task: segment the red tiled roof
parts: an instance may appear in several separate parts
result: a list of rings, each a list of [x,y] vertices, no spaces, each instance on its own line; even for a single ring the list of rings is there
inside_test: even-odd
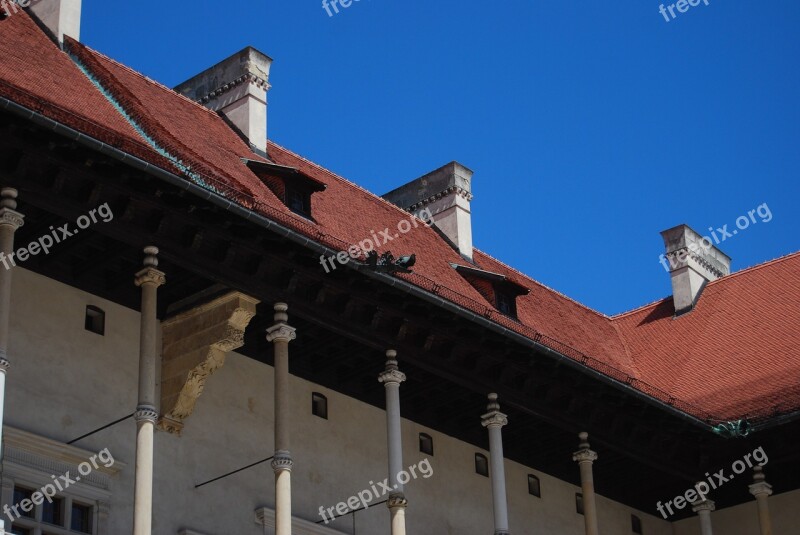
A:
[[[700,418],[730,419],[783,413],[800,408],[800,253],[717,280],[707,286],[695,311],[674,320],[671,298],[612,318],[585,307],[476,249],[473,257],[478,268],[502,274],[531,291],[517,300],[519,322],[502,315],[450,265],[464,261],[434,230],[417,221],[405,234],[398,231],[400,221],[413,221],[409,214],[379,197],[270,141],[268,151],[274,163],[297,168],[304,174],[327,185],[326,190],[312,195],[313,222],[292,213],[241,159],[260,160],[217,114],[132,70],[68,38],[68,49],[116,103],[112,104],[67,55],[60,51],[24,12],[0,23],[0,95],[107,143],[210,188],[255,211],[339,251],[388,230],[393,239],[377,248],[379,252],[390,250],[395,254],[418,253],[413,274],[399,277],[631,386]],[[119,105],[148,139],[139,133],[114,105]],[[152,148],[153,143],[175,159],[170,160]]]
[[[613,318],[642,377],[649,383],[667,391],[676,398],[698,405],[721,418],[731,420],[746,417],[763,417],[797,408],[800,395],[800,253],[796,253],[731,275],[708,284],[692,312],[673,319],[674,309],[671,298]]]
[[[76,66],[73,61],[48,38],[26,12],[21,11],[0,22],[0,95],[16,103],[106,143],[166,169],[171,167],[167,160],[148,147],[131,126]]]

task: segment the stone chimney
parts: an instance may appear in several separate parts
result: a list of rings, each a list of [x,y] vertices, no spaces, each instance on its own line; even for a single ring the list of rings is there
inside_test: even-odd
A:
[[[427,208],[431,213],[434,224],[451,243],[454,248],[465,258],[472,262],[473,252],[470,203],[472,198],[471,187],[472,171],[459,163],[454,161],[400,187],[384,195],[383,198],[409,212],[416,213]]]
[[[730,274],[731,258],[713,245],[711,238],[701,236],[685,224],[661,232],[667,252],[661,258],[661,263],[670,272],[673,291],[673,299],[676,316],[692,310],[696,304],[702,291],[707,283]]]
[[[267,144],[267,92],[269,88],[269,73],[272,59],[252,47],[248,47],[175,87],[175,91],[221,114],[226,120],[250,145],[257,152],[266,154]]]
[[[29,0],[25,3],[30,5],[30,10],[50,31],[57,39],[59,43],[63,43],[64,39],[64,34],[78,41],[80,40],[80,24],[82,4],[82,0]]]

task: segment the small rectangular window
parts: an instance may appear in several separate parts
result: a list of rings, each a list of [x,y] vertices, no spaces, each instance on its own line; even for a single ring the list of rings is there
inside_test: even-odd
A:
[[[287,205],[290,210],[305,217],[310,217],[311,213],[310,192],[294,187],[287,187],[286,190]]]
[[[13,499],[15,504],[19,504],[26,499],[30,500],[34,491],[27,489],[19,487],[14,487]],[[34,518],[34,508],[26,512],[20,507],[16,509],[19,511],[20,516],[30,518]]]
[[[42,505],[42,522],[54,525],[61,526],[63,525],[63,500],[58,498],[53,498],[51,503],[48,501],[44,501]]]
[[[95,306],[87,305],[85,317],[85,330],[101,335],[104,335],[105,321],[105,314],[103,310]]]
[[[581,515],[585,514],[584,513],[584,507],[583,496],[580,492],[575,494],[576,508],[576,512]]]
[[[541,497],[540,481],[538,477],[529,473],[528,478],[528,488],[529,494],[537,497]]]
[[[488,461],[486,456],[476,452],[475,457],[475,470],[477,474],[488,477],[489,473]]]
[[[643,535],[642,524],[641,519],[635,515],[631,515],[632,532],[637,535]]]
[[[496,303],[498,311],[507,316],[514,318],[516,318],[516,302],[515,297],[501,290],[496,290]]]
[[[312,414],[321,418],[328,419],[328,404],[326,396],[318,393],[312,393]]]
[[[83,533],[92,534],[91,526],[92,507],[90,506],[83,505],[73,502],[71,512],[71,530]]]
[[[419,444],[420,452],[429,455],[433,455],[433,440],[431,436],[424,433],[419,433]]]

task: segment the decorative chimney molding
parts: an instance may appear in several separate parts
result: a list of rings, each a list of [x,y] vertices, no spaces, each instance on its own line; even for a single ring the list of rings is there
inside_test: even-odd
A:
[[[269,76],[272,59],[252,47],[248,47],[175,87],[175,91],[221,114],[229,123],[250,145],[258,153],[266,154],[267,142],[267,93],[270,88]]]
[[[662,261],[669,270],[672,284],[675,315],[677,316],[692,310],[696,304],[706,284],[710,282],[730,274],[731,258],[714,246],[710,238],[701,236],[687,225],[683,224],[661,232],[666,251]]]
[[[80,30],[81,22],[82,0],[43,0],[30,2],[30,11],[52,34],[57,40],[59,44],[63,44],[65,34],[66,35],[80,42]]]
[[[434,225],[463,257],[472,263],[473,251],[470,203],[473,197],[471,190],[472,171],[458,162],[453,161],[384,195],[383,198],[405,210],[414,213],[426,207],[431,214]]]

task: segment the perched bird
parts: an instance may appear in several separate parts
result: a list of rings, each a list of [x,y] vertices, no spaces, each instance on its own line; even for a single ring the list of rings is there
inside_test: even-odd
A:
[[[416,256],[414,253],[409,256],[405,256],[398,258],[395,264],[399,268],[407,270],[415,264],[416,260]]]

